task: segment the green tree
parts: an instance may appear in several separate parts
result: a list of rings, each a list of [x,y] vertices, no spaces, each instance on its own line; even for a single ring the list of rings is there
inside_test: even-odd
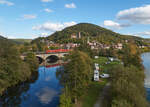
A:
[[[25,59],[25,61],[29,66],[32,72],[36,71],[39,65],[38,59],[36,58],[35,54],[30,52],[31,53],[27,53],[27,55]]]
[[[19,82],[24,81],[30,78],[31,74],[30,68],[29,68],[28,64],[22,61],[20,57],[19,51],[17,49],[15,45],[11,44],[8,40],[3,40],[5,41],[0,41],[0,94],[7,88],[18,83]]]
[[[111,83],[112,97],[112,106],[116,107],[120,107],[118,105],[121,107],[123,107],[123,103],[124,104],[128,105],[130,107],[148,107],[148,104],[146,100],[145,88],[143,87],[144,83],[144,72],[140,70],[133,66],[128,67],[118,66],[113,69],[112,68],[111,74],[112,80],[111,78]],[[119,99],[123,99],[124,100],[119,100]]]
[[[64,71],[59,74],[57,74],[61,76],[60,80],[64,86],[66,89],[67,87],[67,93],[65,92],[64,96],[65,94],[70,95],[71,100],[76,104],[78,99],[82,94],[84,91],[84,90],[88,85],[92,79],[93,70],[92,69],[92,61],[88,55],[87,54],[77,50],[76,50],[72,52],[71,52],[69,56],[68,57],[69,63],[64,66]],[[68,92],[70,94],[67,94]]]

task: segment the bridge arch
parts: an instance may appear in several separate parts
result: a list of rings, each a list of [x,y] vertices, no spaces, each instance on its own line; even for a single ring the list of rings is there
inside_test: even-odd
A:
[[[44,60],[42,57],[38,56],[36,56],[37,60],[38,59],[40,65]]]
[[[50,55],[46,58],[46,62],[50,63],[54,63],[58,61],[59,59],[60,58],[56,55]]]

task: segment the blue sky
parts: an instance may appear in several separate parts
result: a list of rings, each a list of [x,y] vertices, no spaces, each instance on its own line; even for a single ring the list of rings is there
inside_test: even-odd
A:
[[[122,34],[130,34],[139,36],[147,38],[150,38],[150,0],[0,0],[0,35],[3,35],[9,38],[35,38],[39,36],[46,36],[56,31],[59,31],[66,27],[71,26],[78,23],[85,22],[96,24],[100,26],[105,27],[111,29],[116,32],[118,32]]]

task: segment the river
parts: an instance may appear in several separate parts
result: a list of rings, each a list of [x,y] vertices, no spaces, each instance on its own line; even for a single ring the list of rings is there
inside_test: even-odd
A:
[[[10,88],[4,95],[0,97],[0,107],[57,107],[59,104],[59,94],[60,96],[62,86],[60,85],[59,81],[56,77],[56,72],[59,67],[60,69],[60,66],[52,66],[48,67],[39,67],[37,76],[31,81],[26,82],[14,87]]]
[[[150,53],[145,53],[141,55],[142,61],[143,59],[143,63],[145,70],[145,77],[146,75],[145,80],[145,85],[144,83],[147,93],[147,98],[150,103]]]

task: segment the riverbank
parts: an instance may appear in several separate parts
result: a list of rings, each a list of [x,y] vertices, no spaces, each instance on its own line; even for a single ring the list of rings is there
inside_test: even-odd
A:
[[[4,89],[0,91],[0,96],[2,96],[6,94],[8,90],[12,89],[14,86],[14,88],[20,85],[30,81],[34,81],[35,79],[36,77],[37,79],[38,73],[36,70],[34,73],[33,71],[29,77],[25,77],[27,78],[24,80],[18,80],[17,82],[10,85],[5,88],[2,88]]]
[[[109,90],[105,90],[107,86],[109,79],[102,79],[101,77],[99,82],[92,81],[89,85],[88,88],[86,88],[82,94],[82,95],[79,99],[78,103],[75,105],[73,106],[76,107],[94,107],[96,105],[100,105],[100,103],[103,104],[101,103],[105,100],[103,99],[103,101],[100,100],[102,100],[102,96],[104,98],[107,92]],[[105,57],[100,57],[96,59],[93,59],[93,64],[96,63],[100,64],[99,65],[100,70],[100,74],[105,73],[109,73],[109,72],[113,67],[117,65],[121,65],[121,62],[117,60],[111,61],[110,62],[109,58]]]
[[[33,53],[29,53],[25,59],[24,61],[20,59],[19,53],[17,53],[17,49],[12,47],[13,46],[9,46],[8,50],[5,49],[5,47],[1,48],[0,50],[2,50],[2,53],[0,53],[0,68],[1,66],[0,71],[0,94],[1,96],[4,92],[6,90],[10,87],[16,86],[18,84],[26,81],[32,78],[32,74],[33,74],[33,76],[36,71],[39,65],[35,55]],[[9,50],[11,52],[13,53],[11,54],[10,55],[7,51]]]
[[[141,53],[141,57],[143,61],[143,65],[145,69],[145,81],[144,86],[146,89],[146,91],[147,95],[146,93],[147,97],[147,99],[150,103],[150,61],[149,56],[150,58],[150,52],[146,52],[142,54]]]
[[[80,101],[79,100],[80,107],[93,107],[98,98],[100,94],[103,94],[101,93],[107,82],[106,81],[102,81],[100,82],[92,82],[85,91],[86,92],[82,95],[84,96],[81,96]]]
[[[57,69],[61,67],[60,66],[54,67],[45,67],[43,66],[38,68],[38,75],[36,75],[36,77],[31,80],[28,81],[21,84],[18,84],[17,86],[9,88],[5,95],[1,96],[0,97],[0,107],[8,107],[12,106],[17,107],[53,107],[57,107],[59,104],[59,94],[60,96],[62,86],[61,85],[59,82],[59,81],[56,76]]]
[[[81,99],[81,103],[80,103],[81,105],[83,101],[85,105],[86,106],[82,105],[81,107],[93,107],[93,102],[92,104],[88,102],[92,102],[92,99],[96,98],[97,97],[99,97],[97,101],[94,106],[97,107],[106,107],[112,103],[113,103],[113,105],[117,104],[118,103],[121,107],[125,107],[120,105],[121,103],[120,99],[113,100],[116,102],[110,102],[111,100],[111,98],[109,102],[108,103],[108,99],[112,97],[111,95],[106,95],[109,94],[113,93],[111,92],[109,93],[110,90],[105,88],[105,85],[102,89],[104,90],[99,90],[99,95],[95,96],[94,98],[91,98],[91,96],[89,93],[85,94],[87,97],[88,101]],[[144,93],[146,91],[143,88],[142,83],[142,77],[140,78],[140,76],[142,76],[144,77],[142,72],[144,72],[144,68],[143,71],[140,66],[143,66],[141,65],[136,68],[132,67],[130,68],[126,68],[131,72],[126,73],[126,75],[130,75],[135,76],[134,73],[130,73],[135,71],[135,72],[136,75],[140,75],[136,77],[139,78],[139,80],[138,87],[141,88],[141,92],[143,89],[143,92],[142,93]],[[99,57],[101,58],[94,61],[95,62],[97,63],[100,62],[99,64],[102,66],[100,66],[103,70],[104,71],[110,71],[113,67],[114,66],[115,66],[120,63],[117,62],[116,64],[116,62],[109,65],[105,65],[105,62],[109,60],[108,59],[104,57]],[[133,84],[138,84],[133,81],[138,81],[134,79],[130,79],[133,77],[128,76],[129,79],[126,80],[130,82],[128,83],[135,85]],[[119,79],[124,78],[125,80],[124,75],[123,77],[117,77],[117,75],[119,76],[119,73],[115,73],[116,77],[114,78],[119,78],[117,79],[119,80],[115,80],[116,82],[120,80]],[[140,102],[144,104],[142,105],[147,105],[146,99],[144,102],[144,96],[145,98],[144,94],[143,94],[143,102]],[[126,84],[126,87],[132,87],[128,84],[127,86],[126,82],[123,86]],[[117,90],[119,90],[119,85],[121,83],[118,83],[118,85],[116,85],[118,88]],[[131,89],[128,89],[128,90],[126,93],[130,93]],[[115,69],[112,71],[117,72],[118,69]],[[122,70],[120,68],[120,71],[121,71],[124,72],[123,67]],[[150,88],[148,89],[146,90],[149,92]],[[141,74],[137,74],[136,72],[138,72]],[[110,85],[112,86],[114,85],[115,87],[115,85],[113,82],[113,85]],[[148,97],[150,101],[150,96],[148,96]],[[120,91],[125,89],[122,88]],[[148,64],[150,61],[150,60],[147,62]],[[105,98],[108,96],[109,96],[109,98]],[[121,72],[120,73],[120,75],[122,75],[124,74],[121,74]],[[124,103],[128,103],[126,102],[121,102]],[[134,98],[132,98],[133,100],[134,102]],[[120,92],[115,93],[117,94]],[[115,88],[114,88],[115,90],[117,89]],[[84,98],[85,100],[86,98],[86,97]],[[133,106],[132,103],[131,106]],[[140,91],[139,88],[138,90]],[[119,93],[122,94],[124,93]],[[131,99],[126,99],[129,100]],[[106,105],[105,103],[106,100]],[[150,87],[150,85],[148,86]],[[105,94],[106,92],[107,94]],[[142,95],[141,93],[141,95],[142,97]],[[150,95],[150,94],[147,94],[149,95]],[[89,95],[89,97],[87,96]],[[124,94],[123,96],[125,96]],[[139,96],[140,98],[140,94]],[[129,97],[131,97],[130,95]],[[138,96],[136,97],[138,98]],[[148,58],[147,59],[148,61]],[[150,69],[149,70],[150,72]],[[149,82],[150,84],[150,81]]]

